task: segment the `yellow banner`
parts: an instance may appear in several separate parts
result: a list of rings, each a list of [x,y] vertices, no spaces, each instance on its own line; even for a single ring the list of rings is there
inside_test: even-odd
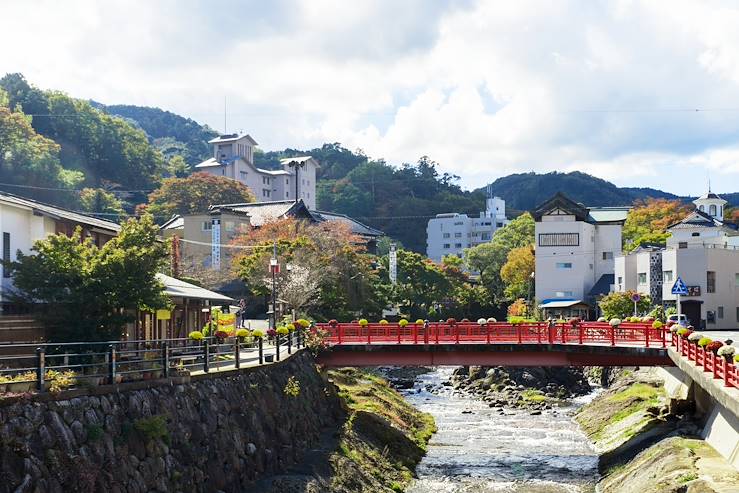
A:
[[[160,309],[156,311],[156,318],[159,320],[169,320],[171,317],[171,312],[168,310],[164,309]]]
[[[220,314],[218,317],[218,330],[222,330],[226,332],[230,335],[233,335],[235,332],[235,328],[236,318],[235,314]]]

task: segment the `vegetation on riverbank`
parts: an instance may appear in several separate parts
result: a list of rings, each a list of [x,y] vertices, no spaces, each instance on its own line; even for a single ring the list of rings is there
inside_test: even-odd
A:
[[[338,449],[330,458],[333,474],[330,491],[339,492],[367,492],[404,491],[414,477],[414,469],[425,453],[428,441],[436,430],[432,416],[415,409],[381,377],[353,368],[328,371],[328,376],[339,389],[339,393],[349,412],[349,416],[342,429]]]

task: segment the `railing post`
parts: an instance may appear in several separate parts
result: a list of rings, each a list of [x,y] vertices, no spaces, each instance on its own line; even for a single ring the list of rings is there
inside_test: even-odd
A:
[[[240,347],[239,338],[235,336],[234,341],[234,356],[235,368],[238,369],[240,368]]]
[[[259,336],[258,341],[258,357],[259,365],[261,365],[264,363],[263,344],[263,338]]]
[[[490,327],[489,323],[486,322],[484,325],[486,333],[486,340],[487,344],[490,344],[491,340],[490,339]]]
[[[453,328],[451,329],[455,331],[455,344],[459,344],[460,338],[460,327],[457,325],[455,325],[451,327]]]
[[[518,324],[516,326],[515,324],[517,336],[517,343],[520,344],[522,343],[522,335],[521,326],[522,325]]]
[[[337,328],[338,338],[338,343],[341,344],[342,344],[343,340],[343,327],[340,323]]]
[[[162,345],[162,362],[163,374],[164,378],[169,378],[170,373],[169,349],[168,344],[165,340]]]
[[[209,361],[210,357],[209,346],[209,341],[207,338],[204,340],[203,349],[203,359],[204,357],[203,366],[203,371],[206,373],[210,372],[209,371]]]
[[[719,378],[718,366],[716,356],[713,352],[711,353],[712,357],[713,376],[714,380]],[[723,359],[725,358],[720,358]]]
[[[398,324],[396,331],[397,329],[397,343],[400,344],[401,344],[401,332],[402,328]]]
[[[276,349],[275,347],[276,352],[275,357],[276,361],[280,361],[280,341],[281,337],[280,334],[276,334],[275,340]]]
[[[438,323],[436,323],[435,326],[435,342],[438,346],[439,342],[439,329],[440,327]]]
[[[109,347],[108,363],[109,383],[114,385],[116,378],[117,367],[116,362],[116,350],[115,345],[111,344]]]
[[[645,345],[648,349],[649,345],[649,327],[645,327]]]
[[[413,332],[413,340],[414,344],[417,344],[418,342],[418,325],[414,323],[413,326],[412,330]]]
[[[724,382],[724,386],[726,387],[730,387],[732,386],[730,382],[730,376],[728,372],[728,365],[727,360],[726,358],[722,358],[722,365]]]
[[[43,346],[41,346],[36,349],[37,362],[36,369],[37,385],[37,389],[40,393],[44,391],[45,375],[45,350]]]
[[[566,344],[566,325],[564,324],[562,324],[561,329],[561,338],[562,344]]]
[[[370,325],[366,325],[367,333],[367,344],[371,344],[371,330]]]
[[[578,333],[578,342],[581,346],[583,343],[583,324],[582,322],[577,325]]]
[[[550,345],[553,344],[554,340],[554,334],[553,330],[557,327],[556,326],[553,322],[551,322],[547,324],[547,330],[548,342]]]
[[[616,328],[613,326],[609,325],[610,334],[611,346],[615,346],[615,332]]]
[[[543,328],[542,323],[537,323],[537,331],[536,329],[537,335],[537,343],[540,344],[541,344],[541,329]]]
[[[287,336],[288,350],[288,354],[292,354],[292,340],[293,332],[288,332]]]
[[[424,344],[428,345],[429,341],[429,328],[430,326],[428,320],[425,320],[424,323],[423,327],[424,335]],[[417,324],[413,324],[416,325],[416,331],[417,329]]]

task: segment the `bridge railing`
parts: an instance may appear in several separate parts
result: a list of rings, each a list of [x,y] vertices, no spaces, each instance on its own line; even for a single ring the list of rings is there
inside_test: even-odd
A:
[[[691,341],[679,336],[675,333],[670,333],[670,345],[682,356],[693,362],[697,367],[701,367],[705,373],[711,374],[713,379],[723,380],[725,387],[730,387],[739,388],[739,364],[706,350],[702,347]]]
[[[626,323],[614,328],[607,323],[584,322],[574,325],[568,323],[551,325],[546,322],[541,322],[514,324],[503,322],[480,324],[472,322],[460,322],[452,325],[442,322],[433,322],[422,324],[409,324],[403,327],[396,323],[381,324],[375,323],[364,325],[356,323],[317,324],[329,333],[329,344],[472,344],[486,343],[541,344],[585,344],[624,345],[650,347],[667,347],[666,330],[652,328],[650,323]]]

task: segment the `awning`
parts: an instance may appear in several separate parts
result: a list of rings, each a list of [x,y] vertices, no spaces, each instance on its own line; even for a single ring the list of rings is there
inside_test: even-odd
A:
[[[177,297],[206,300],[220,302],[224,302],[222,304],[233,302],[231,298],[195,285],[174,278],[157,272],[156,278],[164,284],[166,294],[171,297]]]
[[[547,300],[537,307],[545,309],[560,308],[568,308],[579,304],[586,305],[582,300]]]

